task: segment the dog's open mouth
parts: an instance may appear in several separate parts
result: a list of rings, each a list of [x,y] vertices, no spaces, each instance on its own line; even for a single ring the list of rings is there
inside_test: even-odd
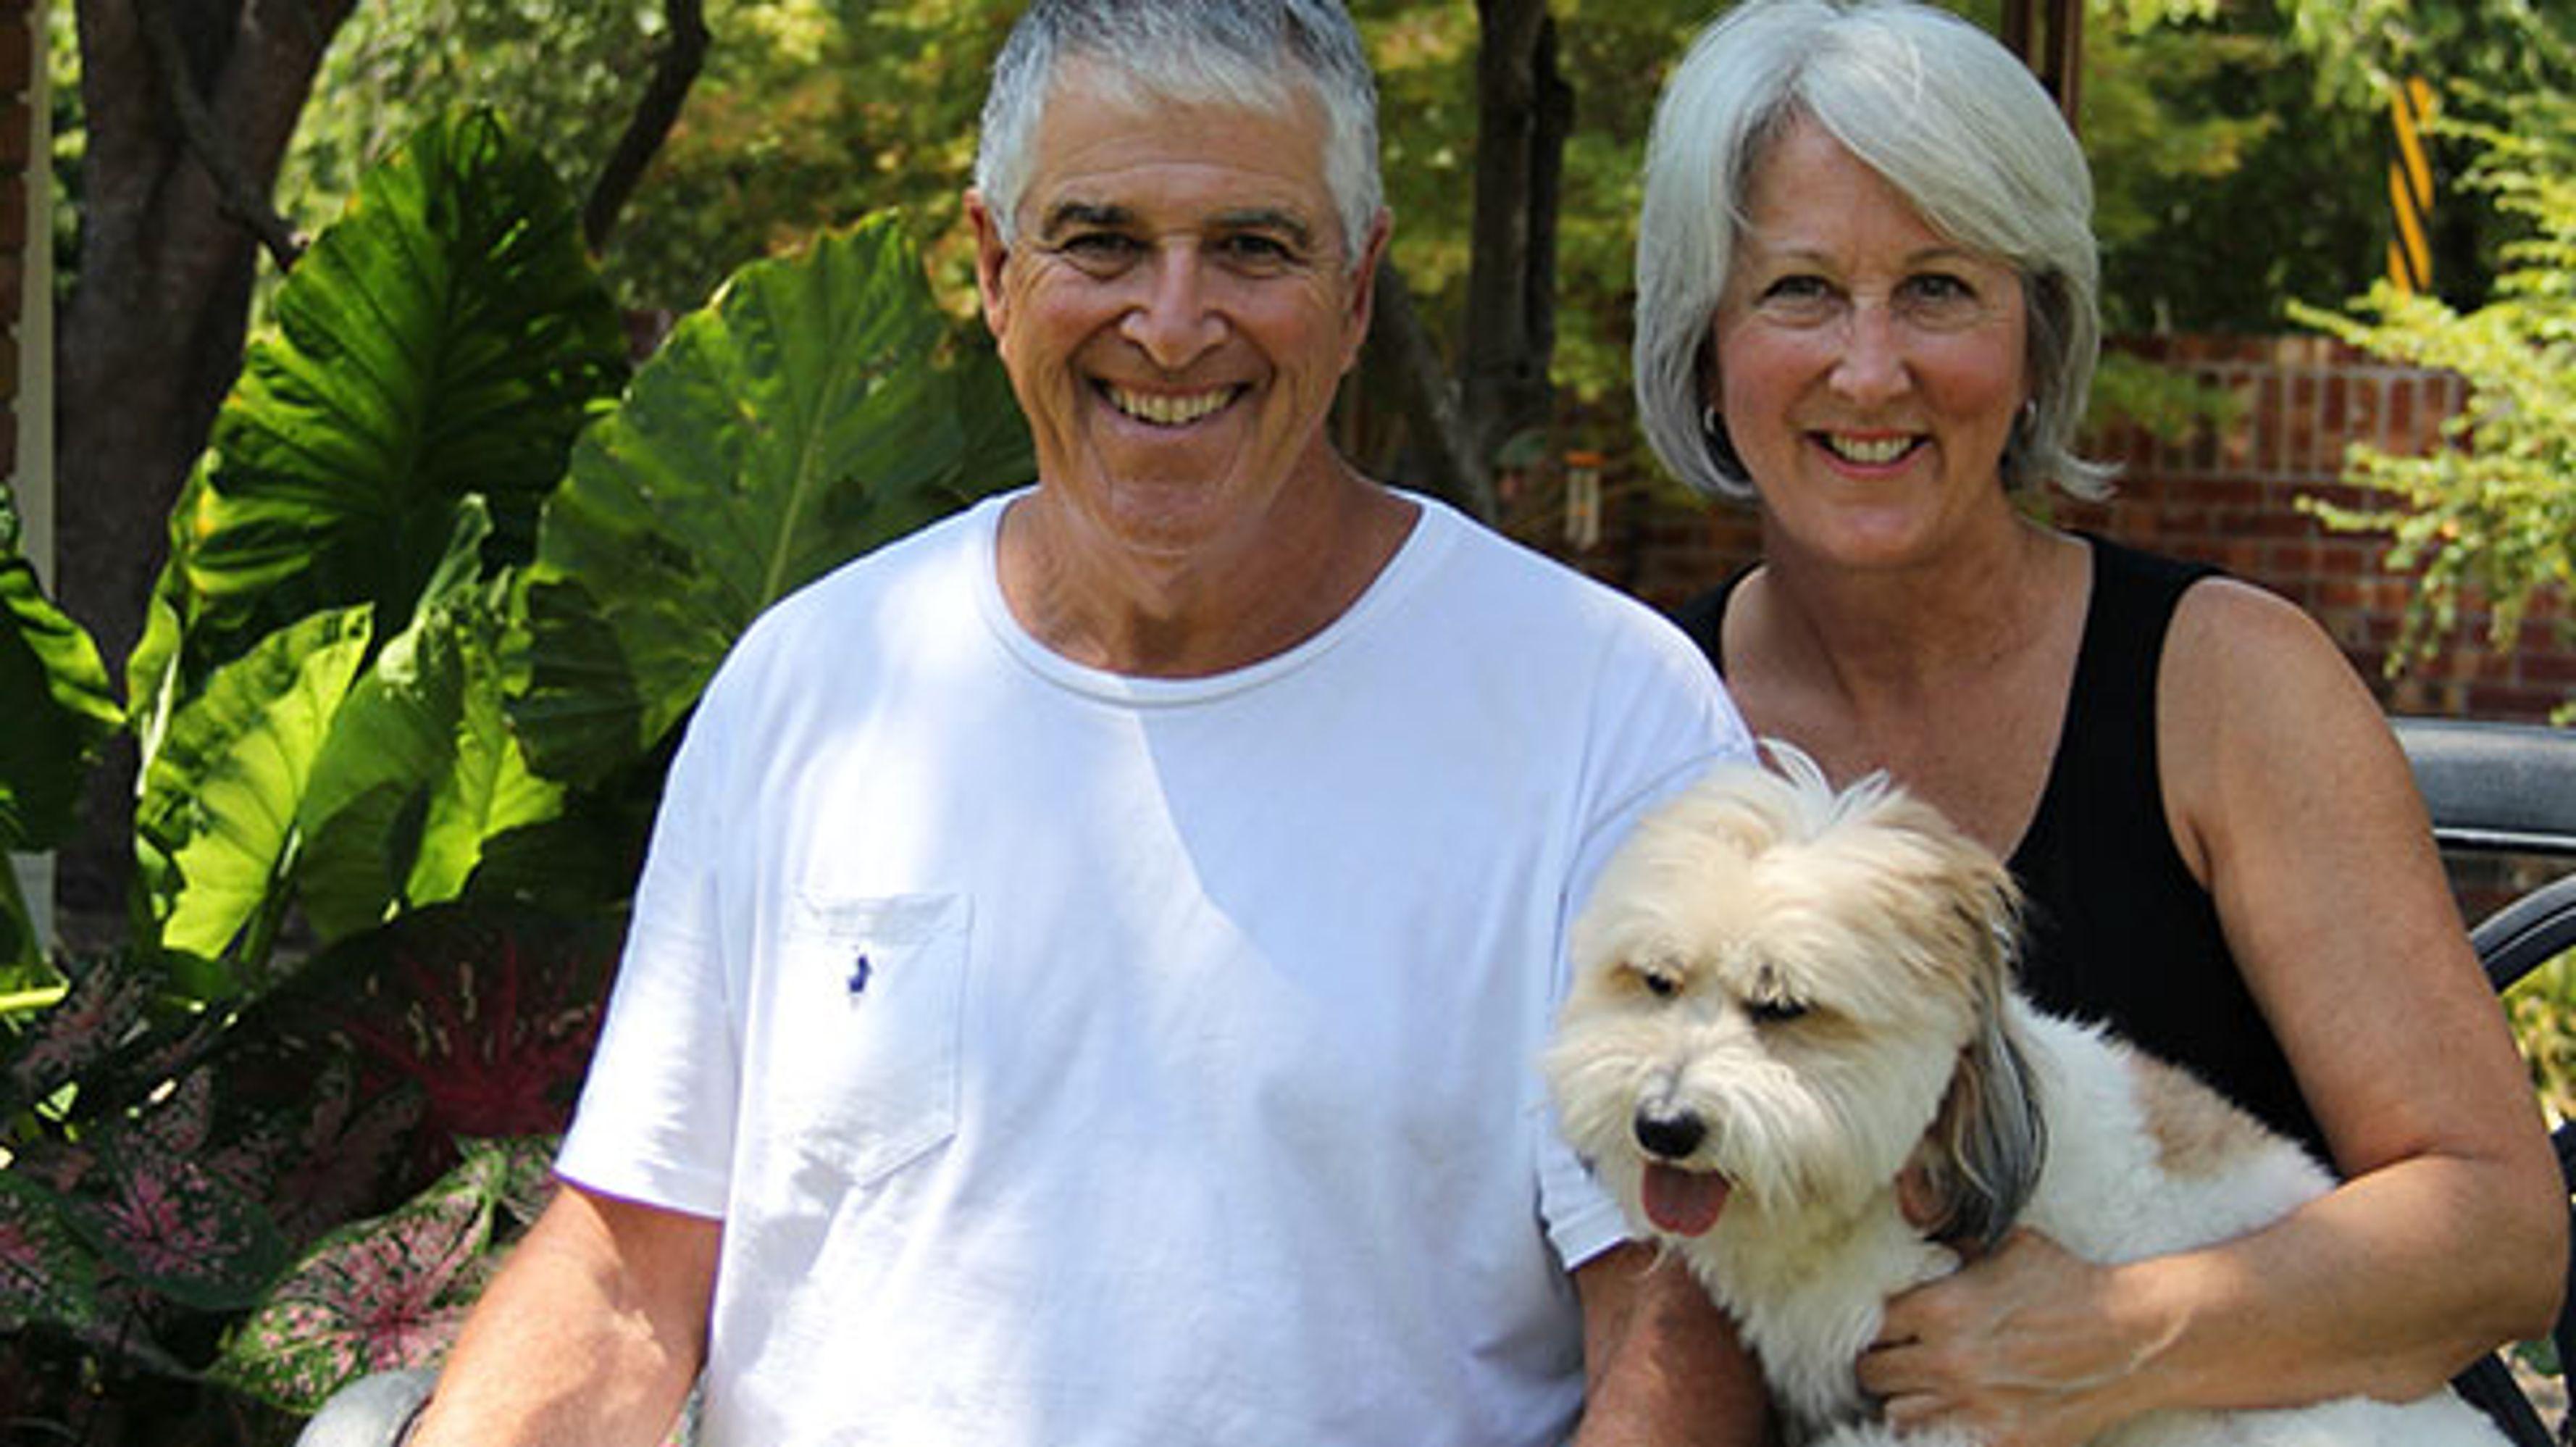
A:
[[[1645,1165],[1642,1180],[1642,1203],[1649,1218],[1659,1230],[1691,1238],[1706,1233],[1718,1220],[1732,1188],[1725,1176],[1711,1172],[1692,1172],[1651,1160]]]

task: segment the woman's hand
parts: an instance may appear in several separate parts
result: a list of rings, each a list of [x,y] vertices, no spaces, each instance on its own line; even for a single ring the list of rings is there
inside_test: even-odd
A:
[[[1904,1430],[1936,1422],[1996,1447],[2076,1447],[2125,1416],[2115,1392],[2153,1354],[2154,1340],[2133,1336],[2111,1303],[2111,1269],[2077,1258],[2043,1235],[2019,1229],[1990,1256],[1890,1300],[1877,1338],[1857,1364],[1861,1387],[1883,1402],[1888,1425]]]

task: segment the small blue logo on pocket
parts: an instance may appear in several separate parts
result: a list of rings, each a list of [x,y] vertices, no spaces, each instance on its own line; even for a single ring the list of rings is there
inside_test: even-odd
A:
[[[852,971],[847,981],[847,991],[853,998],[864,993],[872,976],[872,965],[866,953],[861,952],[854,959]]]

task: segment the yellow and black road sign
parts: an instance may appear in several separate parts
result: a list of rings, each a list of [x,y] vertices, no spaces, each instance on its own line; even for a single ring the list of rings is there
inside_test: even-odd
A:
[[[2394,228],[2387,255],[2388,280],[2401,291],[2422,294],[2432,289],[2432,263],[2428,235],[2433,196],[2433,177],[2422,131],[2436,101],[2431,87],[2420,78],[2409,78],[2398,87],[2391,101],[2395,150],[2387,170]]]

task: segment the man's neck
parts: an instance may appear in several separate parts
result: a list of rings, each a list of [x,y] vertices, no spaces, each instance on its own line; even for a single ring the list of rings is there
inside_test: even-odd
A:
[[[1130,546],[1091,527],[1041,484],[1035,493],[1014,503],[1002,520],[998,564],[1003,595],[1016,621],[1041,643],[1075,662],[1131,677],[1211,677],[1286,652],[1329,626],[1363,595],[1408,537],[1419,508],[1336,462],[1333,477],[1318,479],[1296,508],[1251,532],[1248,546],[1219,553],[1161,552]]]

